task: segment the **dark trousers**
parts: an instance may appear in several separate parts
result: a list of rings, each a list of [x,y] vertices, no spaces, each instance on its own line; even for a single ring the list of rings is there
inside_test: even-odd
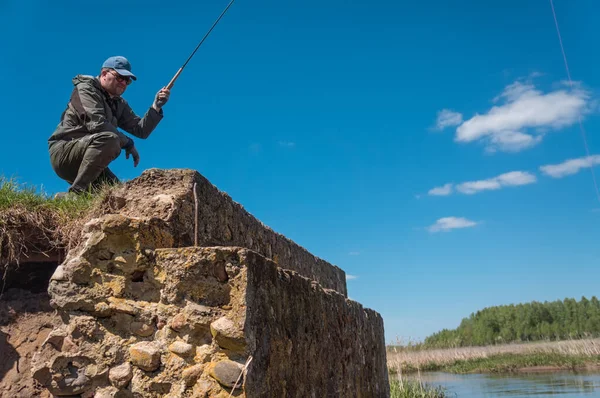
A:
[[[119,179],[107,166],[120,155],[121,150],[119,137],[114,132],[101,132],[68,141],[62,140],[53,142],[49,147],[51,166],[59,177],[71,184],[69,191],[76,193],[97,189],[104,183],[118,183]]]

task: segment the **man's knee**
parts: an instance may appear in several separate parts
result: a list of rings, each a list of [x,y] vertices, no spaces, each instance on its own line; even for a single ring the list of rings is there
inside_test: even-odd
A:
[[[121,146],[120,137],[116,134],[112,132],[103,132],[94,134],[89,145],[89,147],[99,150],[108,157],[115,158],[119,155],[121,150]]]

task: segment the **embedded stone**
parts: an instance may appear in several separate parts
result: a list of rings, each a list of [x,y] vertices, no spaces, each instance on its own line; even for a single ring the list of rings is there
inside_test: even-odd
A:
[[[194,385],[193,389],[193,393],[192,398],[205,398],[209,397],[211,392],[215,387],[219,390],[218,384],[210,379],[202,377]]]
[[[64,338],[61,348],[61,351],[67,353],[76,353],[79,349],[78,345],[74,343],[71,337],[69,336],[68,336]]]
[[[100,389],[92,393],[92,398],[114,398],[118,395],[116,395],[119,391],[117,388],[113,387],[109,387],[101,389]]]
[[[69,278],[69,276],[62,265],[59,265],[55,270],[53,274],[50,279],[50,280],[57,281],[67,281]]]
[[[169,350],[172,352],[181,356],[187,356],[191,354],[193,350],[193,346],[190,344],[183,341],[178,341],[173,342],[169,347]]]
[[[53,329],[48,335],[46,339],[43,343],[42,345],[50,344],[56,348],[57,350],[61,350],[65,337],[67,337],[67,333],[65,330],[61,329]]]
[[[188,303],[184,309],[184,313],[186,318],[186,323],[194,327],[208,327],[212,321],[213,315],[213,310],[209,307],[193,303]]]
[[[204,365],[200,364],[198,364],[187,368],[183,370],[182,375],[182,377],[185,383],[188,387],[194,385],[198,379],[202,374],[204,369]]]
[[[154,327],[151,326],[145,323],[139,322],[132,322],[131,327],[130,325],[131,332],[139,336],[143,337],[147,337],[151,336],[154,332],[155,331]]]
[[[125,301],[127,300],[111,297],[108,298],[109,304],[110,302],[109,307],[116,312],[125,313],[125,314],[134,315],[138,312],[136,308],[130,304]]]
[[[211,345],[206,344],[201,346],[196,347],[196,354],[194,358],[195,362],[200,363],[204,363],[210,361],[211,355],[213,354],[213,350],[211,346]]]
[[[186,323],[186,317],[183,313],[179,313],[181,314],[176,315],[171,321],[170,327],[174,330],[176,331],[180,331],[185,327]]]
[[[223,317],[210,324],[211,333],[220,347],[237,352],[243,352],[246,347],[246,342],[242,331],[238,329],[232,321],[225,317]]]
[[[100,302],[95,305],[93,314],[98,317],[100,318],[104,318],[109,316],[112,314],[112,310],[108,304],[104,302]]]
[[[49,369],[51,380],[45,380],[46,382],[50,381],[50,383],[45,385],[52,394],[59,396],[79,395],[88,392],[92,387],[92,379],[95,375],[95,367],[86,368],[90,365],[90,359],[86,357],[76,356],[58,356],[53,362]],[[34,373],[34,376],[43,376],[44,372],[39,373]]]
[[[119,389],[124,388],[128,385],[131,380],[133,376],[133,372],[131,364],[128,361],[118,366],[114,367],[109,370],[109,379],[112,385]]]
[[[150,342],[141,342],[131,346],[129,349],[130,358],[132,363],[136,366],[143,370],[148,371],[153,371],[157,369],[160,365],[160,350],[156,346],[156,345]]]
[[[243,376],[241,377],[243,366],[236,362],[229,360],[224,360],[215,363],[211,362],[208,366],[208,374],[212,377],[222,385],[226,387],[232,387],[236,384],[236,380],[238,386],[243,385]]]

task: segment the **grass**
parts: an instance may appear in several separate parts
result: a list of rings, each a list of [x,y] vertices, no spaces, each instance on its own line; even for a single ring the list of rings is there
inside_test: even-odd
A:
[[[457,373],[490,372],[511,372],[533,367],[548,367],[566,369],[579,369],[589,366],[600,366],[600,339],[567,340],[566,341],[513,344],[479,347],[465,347],[450,349],[422,350],[406,349],[395,347],[387,352],[388,362],[388,367],[391,373],[413,372],[417,370],[424,371],[445,371]]]
[[[444,366],[443,370],[455,373],[504,373],[513,372],[528,368],[541,367],[568,369],[576,370],[583,367],[594,359],[582,356],[567,356],[562,354],[552,353],[534,353],[532,354],[501,354],[484,358],[480,358],[469,360],[459,360],[452,364]],[[600,360],[599,356],[596,360]]]
[[[421,381],[420,377],[416,378],[404,378],[400,376],[396,379],[392,379],[390,383],[390,398],[446,398],[450,396],[442,386],[432,386]]]
[[[65,199],[56,199],[32,186],[18,183],[14,178],[8,179],[0,176],[0,282],[5,280],[8,272],[15,267],[19,266],[20,261],[32,254],[47,255],[51,252],[63,251],[73,246],[79,238],[79,233],[84,223],[98,208],[108,191],[107,187],[103,187],[97,195],[87,194],[75,195]]]
[[[54,199],[43,191],[39,191],[36,187],[18,183],[14,178],[9,179],[0,176],[0,212],[11,210],[18,210],[31,212],[42,211],[50,211],[60,216],[66,220],[71,219],[75,219],[83,215],[86,211],[90,209],[94,201],[94,196],[90,194],[83,194],[74,196],[67,199]]]

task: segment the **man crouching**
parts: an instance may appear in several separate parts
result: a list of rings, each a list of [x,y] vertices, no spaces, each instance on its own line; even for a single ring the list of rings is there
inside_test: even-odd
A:
[[[119,56],[107,58],[103,64],[99,76],[76,75],[73,79],[74,88],[66,109],[62,114],[60,123],[48,141],[51,165],[57,175],[70,184],[68,192],[79,193],[99,188],[103,183],[118,183],[118,179],[108,166],[125,149],[126,158],[133,157],[134,167],[138,165],[140,158],[133,140],[117,129],[119,128],[141,139],[147,138],[156,127],[163,117],[162,107],[168,100],[171,91],[163,87],[156,95],[153,103],[142,119],[135,114],[127,102],[121,97],[130,83],[138,78],[131,72],[131,65],[126,58]]]

